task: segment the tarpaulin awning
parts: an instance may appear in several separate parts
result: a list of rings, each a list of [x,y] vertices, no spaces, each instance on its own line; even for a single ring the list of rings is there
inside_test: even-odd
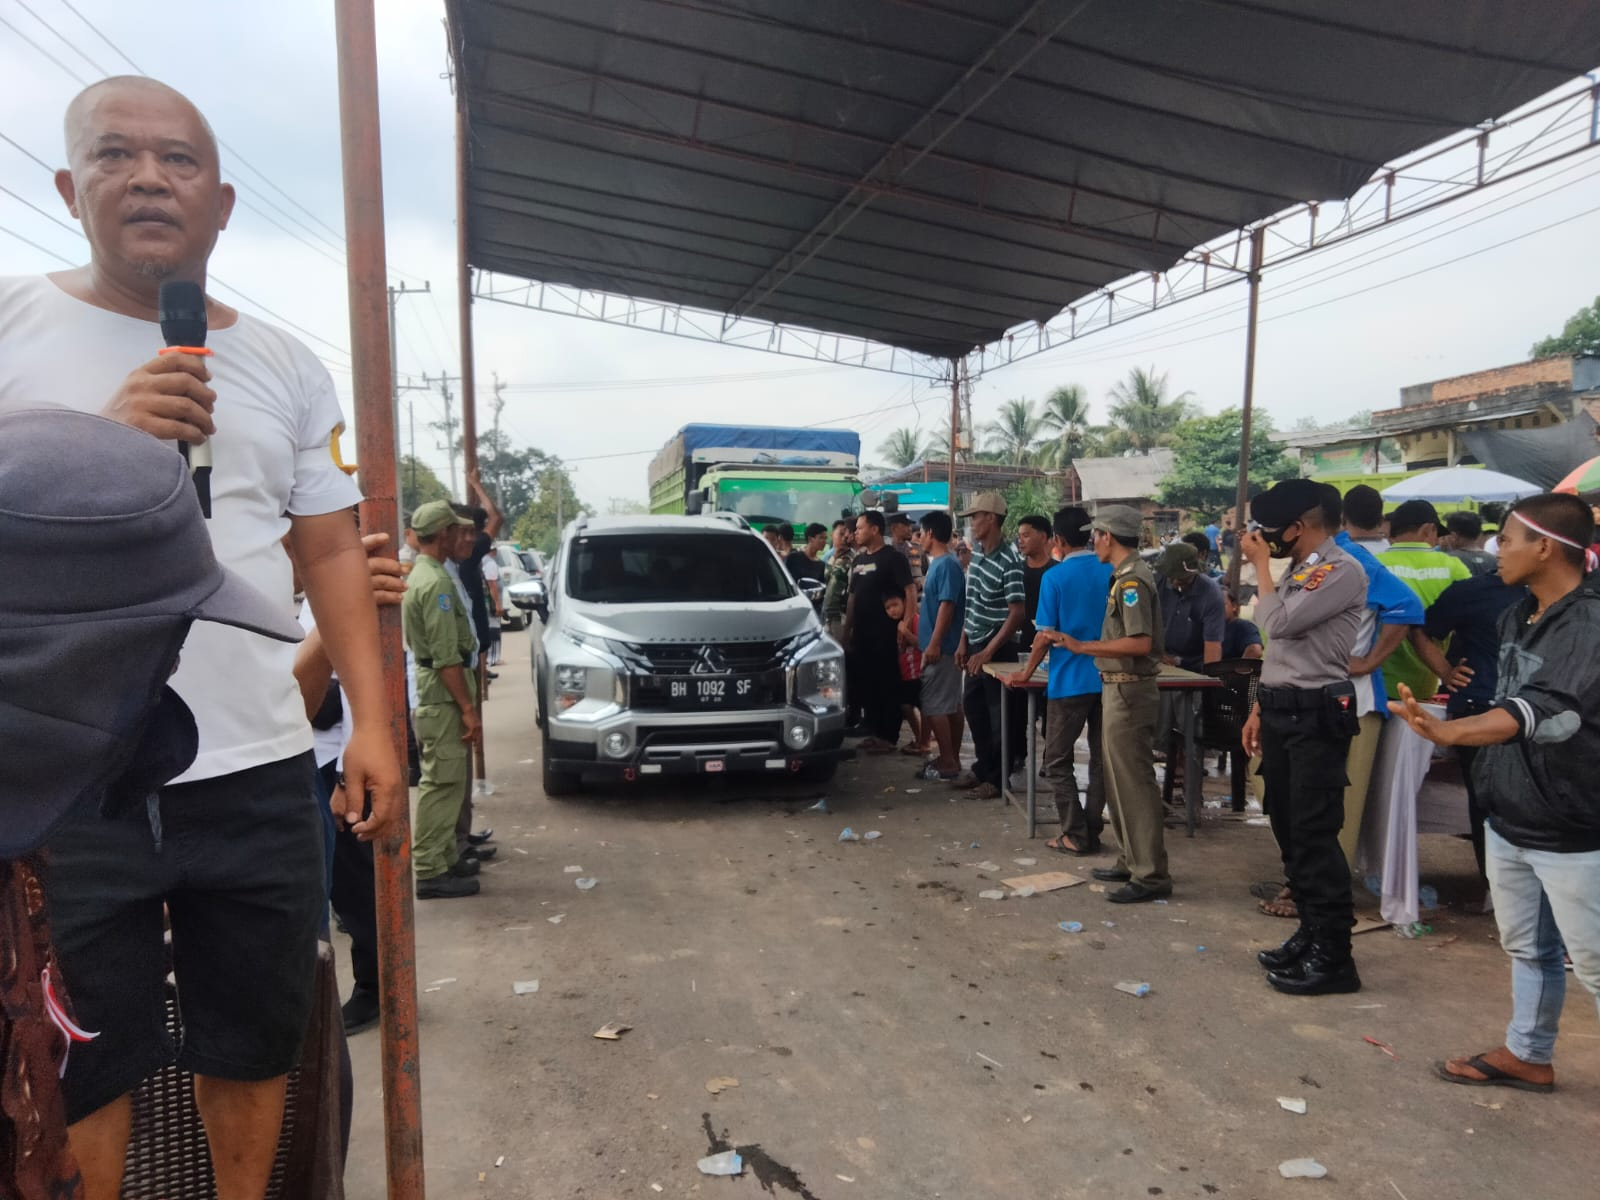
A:
[[[1600,62],[1600,25],[1588,0],[1459,0],[1447,6],[1368,0],[446,0],[469,130],[468,253],[472,265],[496,272],[857,336],[939,357],[956,357],[1023,322],[1047,320],[1078,299],[1132,273],[1164,271],[1196,245],[1301,202],[1348,198],[1383,162],[1513,109]]]

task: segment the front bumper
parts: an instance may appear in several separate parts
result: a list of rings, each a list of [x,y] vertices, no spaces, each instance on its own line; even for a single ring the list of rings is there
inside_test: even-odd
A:
[[[776,774],[797,772],[808,765],[853,757],[855,751],[843,748],[845,714],[838,712],[820,715],[788,706],[743,711],[681,712],[618,710],[601,720],[576,722],[552,717],[546,735],[551,768],[588,777],[633,780],[643,777],[754,772]],[[809,734],[804,747],[796,748],[785,739],[785,731],[799,725]],[[621,755],[608,753],[607,741],[614,732],[625,736],[628,748]]]

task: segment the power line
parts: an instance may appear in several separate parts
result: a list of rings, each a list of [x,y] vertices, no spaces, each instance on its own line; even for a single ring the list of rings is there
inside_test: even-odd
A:
[[[1258,323],[1262,324],[1300,314],[1355,297],[1444,268],[1600,212],[1600,205],[1590,208],[1491,244],[1383,281],[1288,311],[1261,317]],[[1138,353],[1156,353],[1243,331],[1247,326],[1240,325],[1163,345],[1143,347]],[[1070,360],[1079,365],[1084,365],[1123,360],[1130,356],[1127,352],[1111,356]]]
[[[1544,177],[1488,199],[1472,208],[1450,214],[1367,248],[1360,253],[1311,270],[1290,274],[1282,285],[1274,286],[1272,280],[1284,278],[1270,274],[1262,292],[1265,300],[1279,299],[1371,265],[1370,260],[1402,254],[1548,197],[1600,175],[1600,168],[1544,190],[1519,202],[1499,208],[1473,220],[1457,223],[1460,219],[1496,205],[1509,197],[1538,186],[1588,163],[1582,160]],[[1172,321],[1158,328],[1099,342],[1087,348],[1091,353],[1122,348],[1129,355],[1167,348],[1166,344],[1150,348],[1149,343],[1184,329],[1195,328],[1244,313],[1246,305],[1237,302],[1212,313]],[[1084,360],[1071,356],[1057,361],[1061,364],[1108,361],[1102,354]],[[1021,370],[1055,369],[1057,364],[1017,364]],[[1189,344],[1202,339],[1196,338],[1175,345]],[[1217,332],[1235,332],[1240,326]]]
[[[81,75],[52,54],[31,37],[3,16],[0,16],[0,24],[10,29],[13,33],[37,52],[75,80],[82,86],[87,86],[88,82]]]
[[[59,261],[68,266],[73,266],[70,260],[15,231],[5,226],[0,226],[0,231]]]
[[[102,76],[109,74],[85,52],[79,47],[66,38],[57,30],[41,17],[23,0],[15,0],[18,6],[38,23],[46,28],[64,44],[86,62],[98,73]]]
[[[0,138],[38,165],[54,176],[55,168],[50,164],[2,132],[0,132]]]

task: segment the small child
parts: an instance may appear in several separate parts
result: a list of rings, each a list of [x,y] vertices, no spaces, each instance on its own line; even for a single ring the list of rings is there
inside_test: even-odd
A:
[[[909,644],[902,641],[898,649],[897,658],[901,683],[901,712],[911,731],[912,741],[901,749],[904,753],[926,757],[932,751],[927,739],[932,729],[924,729],[919,713],[922,666],[921,655],[917,642],[919,615],[914,611],[910,617],[912,635]],[[884,600],[886,614],[898,626],[905,616],[904,597],[891,595]]]

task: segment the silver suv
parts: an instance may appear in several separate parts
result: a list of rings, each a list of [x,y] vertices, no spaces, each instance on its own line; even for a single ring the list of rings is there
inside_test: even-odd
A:
[[[768,544],[744,524],[713,517],[640,517],[580,519],[569,525],[548,571],[549,620],[534,642],[533,668],[537,722],[543,736],[543,783],[547,796],[572,793],[586,777],[631,781],[669,774],[715,774],[738,771],[794,774],[813,782],[828,780],[844,756],[844,652],[821,628],[811,597],[800,591]]]

